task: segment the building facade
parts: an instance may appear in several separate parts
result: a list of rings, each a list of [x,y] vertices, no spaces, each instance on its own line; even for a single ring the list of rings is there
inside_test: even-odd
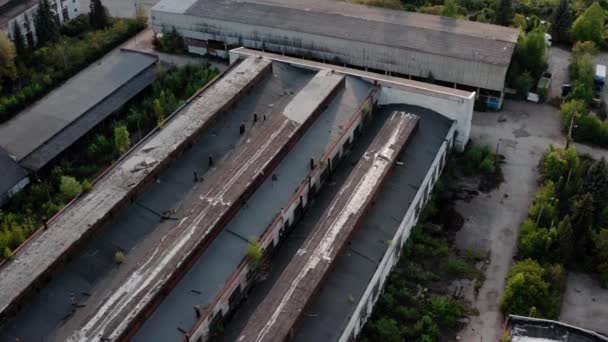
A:
[[[356,5],[345,2],[324,0],[305,0],[301,1],[267,0],[226,1],[212,0],[187,0],[177,3],[170,0],[161,0],[152,10],[152,26],[157,33],[174,28],[185,37],[190,52],[227,58],[229,49],[239,46],[369,71],[409,79],[434,82],[441,85],[476,92],[492,109],[501,107],[506,76],[518,37],[518,31],[512,28],[435,16]]]
[[[6,33],[12,39],[14,39],[13,34],[16,25],[18,25],[25,39],[28,46],[32,46],[36,44],[36,32],[34,23],[34,19],[38,6],[39,0],[5,0],[0,3],[0,29]],[[66,21],[77,17],[80,13],[80,4],[79,0],[49,0],[52,10],[61,25]]]

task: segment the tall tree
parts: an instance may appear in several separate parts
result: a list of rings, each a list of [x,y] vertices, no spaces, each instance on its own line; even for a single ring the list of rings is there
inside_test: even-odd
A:
[[[15,64],[15,48],[13,44],[4,33],[0,31],[0,85],[4,79],[13,80],[17,76],[17,72]]]
[[[604,10],[598,2],[594,2],[589,8],[574,21],[571,31],[571,38],[575,41],[592,41],[599,47],[604,46],[605,35],[604,31],[604,27],[606,16]]]
[[[17,56],[22,57],[24,57],[27,50],[27,46],[19,24],[15,21],[13,25],[12,32],[12,38],[15,49]]]
[[[40,0],[38,8],[34,16],[34,23],[38,45],[44,45],[48,43],[56,41],[59,37],[59,24],[56,15],[52,12],[51,7],[49,0]]]
[[[583,183],[582,189],[582,193],[590,193],[593,197],[593,203],[595,208],[600,209],[608,203],[608,166],[605,159],[603,158],[600,160],[595,162],[588,170]]]
[[[103,29],[109,26],[110,22],[108,11],[104,5],[103,7],[101,0],[91,0],[90,5],[89,20],[92,27],[96,29]]]
[[[572,24],[573,15],[571,10],[569,6],[569,0],[561,0],[553,15],[551,28],[552,34],[552,41],[558,42],[565,43],[569,41],[569,31]]]
[[[505,26],[509,26],[512,22],[514,13],[512,5],[512,0],[499,0],[496,5],[495,18],[497,24]]]
[[[131,143],[130,138],[129,132],[126,126],[121,124],[114,128],[114,138],[116,150],[121,154],[127,151]]]

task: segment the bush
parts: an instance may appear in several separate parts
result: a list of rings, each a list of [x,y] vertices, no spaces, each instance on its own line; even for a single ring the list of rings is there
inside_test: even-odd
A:
[[[79,182],[74,178],[70,176],[62,176],[61,178],[60,191],[65,201],[69,201],[81,192],[82,192],[82,188]]]
[[[60,29],[60,34],[70,37],[75,37],[80,35],[90,30],[91,29],[88,16],[83,13],[75,18],[68,21],[63,24]]]
[[[447,297],[443,296],[438,296],[432,298],[430,302],[431,306],[431,311],[433,315],[438,322],[442,326],[446,326],[452,329],[456,327],[459,319],[463,316],[464,310],[464,306],[458,302],[454,301]]]
[[[9,247],[4,247],[3,254],[3,258],[6,259],[11,259],[13,257],[13,253]]]
[[[92,189],[92,185],[90,181],[86,180],[84,180],[81,185],[83,193],[84,192],[88,192]]]
[[[119,250],[115,252],[114,256],[114,260],[116,264],[121,264],[125,262],[126,258],[125,253]]]
[[[491,174],[495,172],[495,161],[493,156],[489,154],[482,161],[479,165],[479,169],[482,173],[487,174]]]
[[[255,240],[251,241],[250,241],[248,245],[247,256],[249,260],[250,265],[254,268],[258,266],[262,259],[263,255],[263,250],[259,241]]]
[[[187,48],[183,38],[176,29],[174,26],[171,30],[163,29],[160,39],[155,37],[153,42],[156,49],[157,50],[162,52],[178,54],[183,54],[187,52]]]
[[[500,302],[500,309],[504,315],[515,314],[527,316],[532,307],[536,307],[542,317],[548,317],[547,304],[556,298],[550,298],[550,285],[543,277],[544,269],[536,262],[530,259],[526,259],[515,264],[508,273],[506,280],[506,287]]]

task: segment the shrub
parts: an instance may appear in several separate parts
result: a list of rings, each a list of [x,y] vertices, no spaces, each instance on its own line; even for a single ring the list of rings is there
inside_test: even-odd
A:
[[[81,192],[82,192],[82,188],[79,182],[74,178],[70,176],[62,176],[61,179],[60,190],[62,197],[63,195],[64,200],[68,201],[73,198]]]
[[[116,264],[121,264],[125,262],[126,258],[125,254],[121,251],[119,250],[115,252],[114,256],[114,260]]]
[[[450,259],[447,263],[447,272],[456,277],[468,278],[471,274],[471,266],[461,259]]]
[[[129,132],[125,125],[119,123],[114,129],[114,137],[115,147],[117,151],[121,154],[125,153],[128,149],[131,143],[130,138]]]
[[[60,29],[60,33],[66,36],[71,37],[75,37],[80,35],[90,30],[91,28],[89,23],[89,19],[87,15],[81,14],[75,18],[68,21],[63,24]]]
[[[458,321],[463,315],[464,311],[464,306],[460,303],[449,298],[445,296],[438,296],[432,298],[430,302],[431,304],[431,311],[436,319],[440,325],[449,327],[450,328],[456,328]]]
[[[13,257],[13,253],[9,247],[4,247],[3,253],[3,257],[6,259],[11,259]]]
[[[263,250],[259,241],[255,240],[249,242],[247,252],[247,256],[249,260],[250,265],[253,267],[257,267],[261,261],[263,256]]]
[[[82,183],[81,185],[82,189],[82,191],[87,192],[88,192],[92,189],[92,185],[91,182],[85,179]]]
[[[495,172],[495,161],[493,156],[489,154],[482,161],[479,165],[479,169],[482,173],[487,174],[491,174]]]

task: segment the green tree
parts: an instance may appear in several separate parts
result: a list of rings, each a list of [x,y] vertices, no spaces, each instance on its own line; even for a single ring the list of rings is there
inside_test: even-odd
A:
[[[608,166],[605,159],[603,157],[601,160],[594,162],[587,172],[581,189],[582,193],[590,193],[593,197],[593,204],[595,208],[601,208],[608,203]]]
[[[511,67],[508,74],[509,84],[517,86],[519,76],[526,72],[528,72],[532,80],[537,79],[546,68],[546,57],[547,48],[544,36],[545,32],[543,27],[538,27],[528,33],[520,32],[519,38],[515,50]]]
[[[518,13],[514,15],[513,20],[513,26],[518,28],[522,31],[524,32],[527,31],[527,26],[528,26],[526,17],[522,14]]]
[[[569,6],[569,0],[561,0],[553,15],[552,20],[551,30],[552,36],[552,40],[555,42],[565,43],[569,41],[569,31],[572,24],[572,20],[573,16],[572,12]]]
[[[80,193],[82,190],[81,184],[73,177],[69,176],[61,176],[60,190],[61,194],[66,201],[70,200]]]
[[[374,340],[380,341],[393,342],[400,342],[402,341],[399,324],[392,318],[381,318],[373,324],[373,336]]]
[[[122,125],[117,125],[114,129],[114,141],[116,150],[121,154],[125,153],[128,149],[131,143],[130,138],[129,132],[126,126],[121,124]]]
[[[517,76],[515,83],[516,81],[516,85],[518,92],[524,96],[526,96],[528,92],[530,92],[534,86],[534,79],[530,72],[526,71]]]
[[[536,307],[538,312],[541,317],[546,315],[546,312],[542,309],[547,307],[547,302],[551,302],[550,295],[550,286],[543,277],[544,270],[537,262],[530,259],[526,259],[515,264],[508,273],[506,280],[506,286],[500,302],[500,309],[505,316],[509,314],[527,315],[530,311],[532,307]]]
[[[558,221],[558,200],[556,194],[556,190],[555,183],[548,181],[539,188],[535,196],[534,204],[529,208],[529,218],[540,226],[549,227]]]
[[[17,74],[15,63],[15,47],[11,41],[7,37],[4,33],[0,31],[0,82],[5,79],[12,80],[16,78]]]
[[[546,179],[557,183],[562,177],[567,178],[569,173],[571,177],[577,170],[580,163],[578,155],[575,148],[571,147],[567,149],[557,149],[550,146],[550,150],[543,160],[543,175]]]
[[[513,12],[512,0],[499,0],[496,4],[495,16],[496,24],[505,26],[509,26],[513,19]]]
[[[17,56],[24,57],[25,57],[27,49],[27,47],[24,35],[23,35],[21,30],[20,25],[15,22],[14,22],[12,30],[12,38],[15,49]]]
[[[566,130],[568,130],[573,117],[574,117],[574,122],[580,116],[588,114],[588,109],[586,103],[580,100],[570,100],[563,103],[560,108],[560,120],[562,127]]]
[[[459,16],[459,8],[458,3],[454,0],[445,0],[443,6],[441,10],[441,16],[453,18],[458,18]]]
[[[564,264],[566,264],[571,260],[574,250],[574,234],[571,221],[569,215],[566,215],[559,223],[557,229],[557,239],[556,244],[557,249],[556,253]]]
[[[49,0],[40,0],[37,11],[34,16],[34,23],[37,41],[37,45],[46,45],[47,43],[56,41],[59,37],[59,25],[57,17],[52,11]]]
[[[571,38],[575,41],[591,41],[600,47],[604,45],[605,33],[604,27],[606,14],[605,13],[599,2],[593,2],[589,8],[574,21],[571,31]]]
[[[571,213],[570,215],[572,222],[576,256],[579,261],[589,261],[589,255],[588,251],[592,248],[591,243],[591,234],[594,222],[594,213],[593,198],[591,194],[587,193],[574,200],[571,206]]]
[[[110,19],[107,8],[102,4],[101,0],[91,0],[90,4],[89,21],[91,26],[96,29],[102,29],[107,28],[110,24]]]

